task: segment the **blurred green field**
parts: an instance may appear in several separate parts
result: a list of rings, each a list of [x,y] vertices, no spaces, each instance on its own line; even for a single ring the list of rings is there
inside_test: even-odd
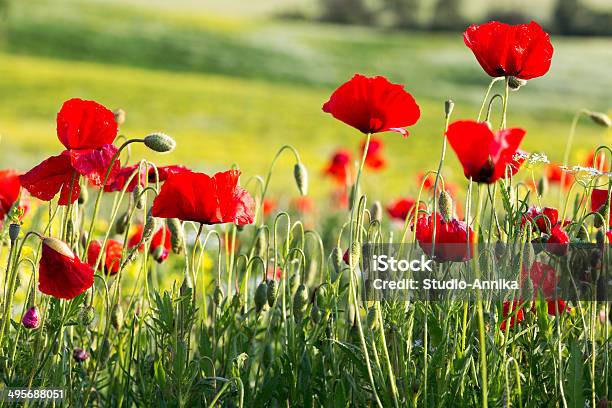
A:
[[[127,112],[127,121],[121,132],[131,137],[162,129],[177,139],[178,149],[169,156],[157,156],[137,151],[160,163],[180,162],[208,172],[238,164],[247,176],[264,173],[277,149],[287,142],[296,146],[310,170],[314,194],[322,194],[332,186],[319,175],[333,149],[343,146],[356,151],[362,136],[320,111],[331,91],[355,72],[386,75],[394,82],[404,83],[420,104],[423,114],[407,140],[395,134],[383,134],[390,166],[382,175],[366,175],[366,184],[383,198],[415,192],[414,176],[418,170],[432,169],[438,159],[443,121],[443,101],[450,97],[456,101],[455,118],[475,117],[488,80],[465,45],[460,34],[403,33],[292,21],[277,21],[259,17],[222,17],[196,10],[174,10],[68,0],[12,2],[0,65],[0,90],[4,98],[0,110],[1,147],[0,168],[13,167],[24,170],[61,148],[55,136],[54,117],[63,100],[73,97],[95,99],[109,107],[123,107]],[[553,38],[555,54],[549,75],[532,81],[510,97],[509,125],[526,128],[525,150],[546,152],[552,160],[560,160],[573,112],[583,107],[606,111],[610,108],[612,45],[611,39]],[[573,160],[596,146],[610,142],[599,128],[585,122],[579,128]],[[273,190],[280,192],[291,183],[291,156],[278,164]],[[450,153],[452,177],[462,179],[456,160]]]

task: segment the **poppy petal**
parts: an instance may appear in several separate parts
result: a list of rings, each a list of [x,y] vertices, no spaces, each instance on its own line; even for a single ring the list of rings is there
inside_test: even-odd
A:
[[[105,177],[109,167],[112,167],[108,178],[107,183],[112,182],[119,172],[120,168],[120,163],[118,159],[112,160],[118,149],[115,145],[107,144],[98,149],[80,150],[69,150],[72,165],[80,174],[88,178],[91,183],[99,187],[103,185]]]
[[[62,107],[57,116],[57,134],[60,141],[67,149],[97,149],[106,144],[111,144],[114,140],[117,134],[117,124],[113,112],[109,110],[102,105],[94,101],[73,98],[65,102]]]
[[[43,293],[58,298],[67,299],[71,299],[82,293],[93,285],[94,277],[94,272],[91,266],[81,261],[69,248],[65,243],[54,238],[45,238],[43,241],[41,257],[39,265],[39,290]]]
[[[54,198],[61,189],[61,194],[59,202],[60,205],[67,205],[69,201],[74,202],[78,197],[80,193],[80,187],[77,179],[73,178],[77,174],[71,163],[70,156],[65,152],[57,156],[53,156],[45,160],[26,173],[20,176],[20,181],[22,185],[31,195],[44,201],[49,201]],[[69,200],[71,186],[72,184],[72,199]]]

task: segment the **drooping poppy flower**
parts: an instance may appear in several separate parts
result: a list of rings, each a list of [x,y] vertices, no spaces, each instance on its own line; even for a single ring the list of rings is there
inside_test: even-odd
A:
[[[389,131],[396,131],[407,137],[408,131],[404,128],[415,124],[420,116],[420,109],[413,97],[405,91],[403,86],[389,82],[386,78],[381,76],[367,77],[356,73],[353,78],[336,89],[322,108],[324,112],[329,113],[335,118],[357,129],[365,134],[371,134]]]
[[[608,201],[608,190],[604,189],[593,189],[591,195],[591,212],[602,212],[606,210],[605,206]],[[612,213],[611,213],[608,224],[612,226]],[[601,215],[605,217],[605,212]]]
[[[0,222],[6,216],[11,208],[20,197],[21,185],[19,181],[19,173],[15,170],[0,170]],[[27,207],[23,207],[23,211],[24,213]]]
[[[462,164],[466,178],[471,179],[476,182],[491,184],[504,177],[507,171],[513,176],[518,170],[514,156],[525,134],[525,130],[517,128],[505,129],[494,133],[485,122],[467,121],[457,121],[451,124],[446,133],[450,144]]]
[[[563,184],[562,188],[565,189],[569,188],[573,182],[574,178],[572,174],[566,172],[562,169],[560,165],[556,164],[551,164],[546,167],[546,176],[549,183],[561,185],[563,179]],[[565,176],[562,175],[565,173]]]
[[[351,171],[351,163],[352,159],[349,151],[343,149],[339,149],[333,154],[329,164],[325,170],[325,174],[329,176],[338,183],[343,185],[352,180]]]
[[[545,207],[542,209],[536,206],[532,206],[522,218],[522,223],[523,225],[528,222],[535,222],[534,230],[538,230],[543,233],[548,233],[552,227],[558,223],[558,210],[554,208],[550,207]]]
[[[372,170],[382,170],[386,165],[386,160],[383,153],[383,142],[381,138],[372,137],[369,143],[368,148],[365,159],[365,166]],[[363,151],[365,147],[365,141],[361,143],[360,151],[364,152]]]
[[[519,301],[507,301],[503,303],[502,310],[502,321],[499,328],[503,331],[513,328],[518,324],[524,320],[524,315],[523,308],[519,309]]]
[[[591,167],[604,172],[610,172],[610,166],[606,159],[606,155],[604,152],[600,152],[595,159],[595,151],[591,151],[586,157],[583,162],[584,167]]]
[[[110,238],[106,243],[104,253],[101,258],[100,265],[106,274],[114,275],[118,273],[121,265],[121,262],[123,247],[121,243]],[[96,240],[91,241],[87,251],[87,262],[90,266],[94,267],[100,254],[102,245],[100,241]]]
[[[387,207],[387,211],[391,218],[401,221],[405,221],[409,217],[413,217],[416,206],[416,200],[409,198],[400,198],[390,203]],[[420,201],[417,211],[425,209],[425,204]],[[424,216],[422,215],[416,215],[419,216]]]
[[[92,267],[86,263],[82,262],[71,250],[66,243],[55,238],[48,237],[43,239],[42,250],[39,266],[39,290],[43,293],[58,298],[67,299],[71,299],[82,293],[93,285],[94,277],[94,271]]]
[[[549,237],[546,244],[546,248],[548,252],[561,256],[567,254],[569,250],[569,245],[570,241],[569,236],[563,229],[559,223],[553,226]]]
[[[163,185],[159,194],[153,202],[152,213],[155,217],[168,218],[176,218],[186,221],[200,222],[204,224],[233,223],[237,225],[253,224],[255,202],[249,193],[238,185],[240,170],[230,170],[225,172],[220,172],[211,177],[203,173],[191,172],[186,172],[170,175]]]
[[[439,212],[436,216],[436,222],[435,241],[434,238],[434,225],[433,216],[422,217],[417,220],[416,229],[416,238],[424,252],[438,260],[443,262],[447,261],[456,262],[466,261],[472,258],[473,252],[474,232],[465,222],[453,219],[445,221]],[[432,248],[432,243],[436,244]]]
[[[470,25],[464,33],[464,43],[471,49],[479,63],[486,73],[492,77],[512,76],[525,80],[542,76],[548,72],[553,54],[553,48],[548,35],[537,23],[532,21],[528,24],[510,25],[494,21],[479,25]]]
[[[171,230],[165,225],[161,227],[154,233],[149,246],[149,252],[158,263],[160,263],[167,259],[172,248],[171,239]],[[144,226],[142,225],[138,225],[128,241],[128,248],[132,248],[141,243]],[[144,244],[140,244],[139,250],[144,250]]]
[[[118,150],[116,146],[112,145],[117,132],[117,125],[112,112],[96,102],[77,99],[72,99],[65,102],[57,116],[57,133],[59,141],[67,148],[61,154],[48,158],[20,177],[21,185],[34,196],[44,201],[49,201],[61,190],[59,205],[66,205],[75,201],[80,195],[79,177],[84,176],[93,184],[101,188],[104,183],[104,179],[109,168],[110,172],[107,182],[113,180],[120,168],[119,160],[112,160]]]

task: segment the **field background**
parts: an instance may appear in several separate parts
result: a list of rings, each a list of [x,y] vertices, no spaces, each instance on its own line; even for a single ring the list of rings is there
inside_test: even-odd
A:
[[[297,148],[310,171],[313,195],[322,196],[332,187],[320,174],[334,148],[343,147],[356,151],[363,137],[320,111],[332,90],[357,72],[370,75],[379,74],[405,85],[421,105],[422,117],[407,140],[391,133],[383,135],[390,166],[380,175],[366,175],[365,184],[383,200],[416,192],[415,173],[433,168],[438,160],[443,122],[443,101],[449,97],[456,101],[455,119],[475,117],[489,77],[485,75],[463,42],[461,33],[427,33],[344,26],[274,18],[278,13],[298,7],[309,9],[305,0],[212,1],[179,0],[174,2],[134,0],[122,1],[30,0],[12,1],[0,52],[0,148],[0,168],[13,167],[25,171],[48,155],[58,153],[61,147],[55,136],[55,115],[64,100],[73,97],[94,99],[111,108],[121,107],[127,111],[127,121],[121,132],[135,138],[160,130],[172,135],[178,142],[177,151],[164,157],[137,150],[135,158],[143,154],[160,164],[181,163],[203,171],[217,171],[236,163],[247,176],[264,173],[277,149],[288,142]],[[552,36],[555,52],[550,72],[510,96],[508,124],[528,130],[523,149],[544,152],[553,160],[560,160],[573,113],[581,107],[608,112],[612,101],[612,38],[576,38]],[[610,135],[584,120],[579,127],[572,159],[575,163],[591,149],[609,142]],[[279,163],[272,188],[273,194],[297,194],[291,179],[293,158],[288,155]],[[449,154],[448,176],[458,181],[464,180],[454,154]],[[535,2],[533,18],[547,20],[551,2]],[[479,20],[484,2],[469,2],[467,13]]]

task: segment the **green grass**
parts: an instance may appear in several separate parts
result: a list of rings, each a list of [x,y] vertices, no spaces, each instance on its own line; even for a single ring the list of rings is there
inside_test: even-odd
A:
[[[76,96],[95,99],[110,107],[123,107],[129,115],[123,132],[136,137],[160,129],[176,137],[180,147],[170,156],[154,157],[161,162],[182,162],[203,170],[221,169],[236,163],[249,175],[264,173],[276,150],[286,142],[297,146],[311,172],[316,195],[328,189],[329,184],[318,177],[330,153],[341,145],[356,150],[361,139],[358,133],[321,112],[320,107],[333,89],[356,72],[387,75],[393,81],[404,83],[420,104],[424,115],[406,140],[395,134],[384,135],[390,164],[382,189],[370,175],[366,181],[385,198],[414,191],[414,173],[435,167],[441,140],[443,100],[450,97],[457,102],[455,118],[474,117],[488,81],[459,35],[430,35],[302,23],[215,17],[194,12],[147,10],[138,8],[63,0],[58,2],[38,1],[13,4],[0,74],[0,85],[5,101],[0,108],[0,129],[4,153],[0,166],[26,169],[60,147],[54,135],[54,116],[64,99]],[[528,131],[523,148],[544,151],[553,159],[560,160],[572,113],[582,107],[605,111],[609,106],[609,87],[612,77],[606,68],[612,61],[612,55],[601,53],[611,40],[553,39],[556,53],[548,76],[534,80],[510,98],[509,125],[523,127]],[[574,158],[605,141],[601,130],[589,124],[580,126]],[[278,168],[280,189],[291,183],[289,157]],[[454,161],[452,178],[463,179],[458,166]]]

